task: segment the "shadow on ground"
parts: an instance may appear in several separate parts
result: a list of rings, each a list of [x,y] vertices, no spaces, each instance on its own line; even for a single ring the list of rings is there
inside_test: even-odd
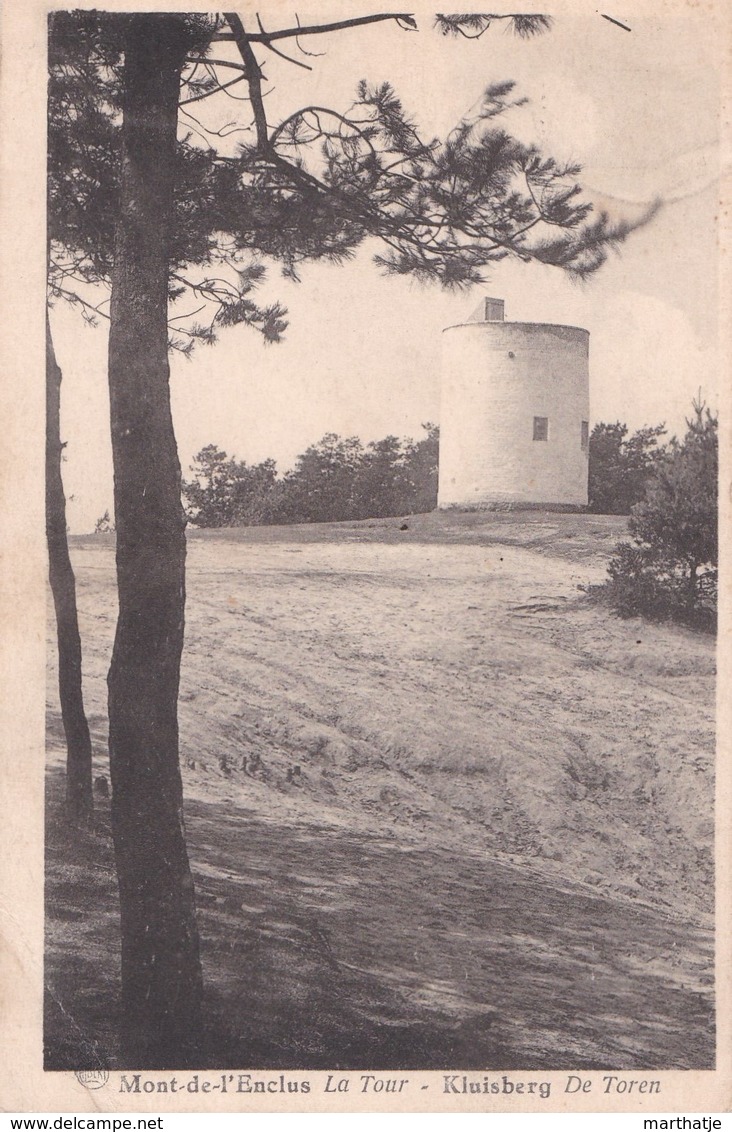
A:
[[[420,1069],[710,1068],[714,1063],[710,933],[644,908],[559,887],[528,872],[496,863],[476,847],[470,856],[400,845],[396,840],[305,824],[286,827],[229,804],[192,801],[186,807],[189,847],[196,881],[206,989],[206,1049],[201,1068]],[[117,894],[109,832],[108,802],[98,806],[94,829],[74,840],[63,821],[61,772],[53,769],[48,778],[46,923],[47,927],[45,1061],[46,1069],[121,1068],[117,1049],[115,1012],[119,978]]]

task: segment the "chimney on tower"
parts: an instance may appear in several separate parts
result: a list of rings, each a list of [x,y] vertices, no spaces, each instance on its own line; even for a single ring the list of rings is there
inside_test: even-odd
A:
[[[480,303],[467,322],[504,322],[504,300],[490,297],[485,297],[481,299]]]

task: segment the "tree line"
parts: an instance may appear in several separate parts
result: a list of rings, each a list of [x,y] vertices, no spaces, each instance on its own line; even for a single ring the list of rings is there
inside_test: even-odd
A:
[[[382,517],[428,512],[437,506],[439,428],[429,422],[423,426],[426,434],[421,440],[400,439],[392,435],[365,445],[356,437],[343,438],[331,432],[298,456],[293,468],[280,477],[273,458],[253,465],[231,458],[214,444],[206,446],[194,457],[191,480],[182,480],[183,497],[189,521],[198,528],[336,521]]]
[[[658,620],[668,619],[709,630],[716,625],[718,546],[717,517],[718,419],[700,402],[694,402],[684,438],[665,441],[665,425],[646,426],[631,434],[626,424],[600,422],[593,427],[589,442],[588,511],[597,514],[628,515],[631,541],[619,543],[609,564],[607,583],[594,590],[621,616],[643,616]],[[272,458],[252,466],[229,457],[214,445],[205,446],[194,459],[192,480],[182,482],[188,519],[199,528],[353,520],[429,512],[436,507],[438,487],[439,426],[425,424],[426,437],[416,442],[390,436],[364,446],[357,437],[342,438],[331,432],[297,458],[294,468],[280,478]]]
[[[437,505],[439,446],[439,426],[429,423],[422,425],[427,435],[418,441],[391,436],[365,445],[356,437],[344,438],[329,432],[297,458],[293,468],[280,476],[273,458],[254,464],[238,461],[212,443],[197,452],[190,469],[193,478],[181,482],[188,522],[203,528],[365,519],[432,511]],[[629,515],[633,507],[644,499],[648,487],[669,453],[662,440],[666,433],[664,424],[642,428],[631,434],[626,423],[596,423],[589,437],[588,511],[599,514]],[[110,523],[108,511],[97,523],[98,532],[108,531]]]

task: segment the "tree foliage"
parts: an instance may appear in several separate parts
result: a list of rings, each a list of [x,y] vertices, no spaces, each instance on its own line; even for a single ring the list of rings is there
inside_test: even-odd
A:
[[[205,447],[196,455],[192,469],[194,475],[190,481],[183,481],[183,494],[189,519],[198,527],[209,528],[245,525],[258,525],[279,521],[279,509],[276,497],[280,486],[274,461],[269,459],[251,467],[244,461],[237,461],[212,444]]]
[[[108,509],[106,509],[102,516],[101,516],[95,521],[94,534],[107,534],[114,533],[115,528]]]
[[[643,501],[634,505],[629,523],[633,543],[620,543],[610,563],[606,595],[614,609],[623,616],[643,615],[655,619],[672,619],[707,628],[714,626],[716,616],[718,549],[717,499],[718,495],[718,420],[702,403],[694,403],[694,414],[687,422],[687,431],[683,441],[672,440],[663,456],[657,462]]]
[[[589,510],[594,513],[607,514],[629,514],[634,505],[644,498],[646,488],[664,452],[659,442],[666,432],[664,425],[645,427],[628,437],[627,425],[617,422],[595,424],[589,439],[589,482],[588,486]]]
[[[309,522],[323,522],[394,516],[430,511],[436,506],[439,429],[430,423],[425,425],[426,436],[417,441],[390,436],[364,446],[357,437],[345,438],[329,433],[299,456],[293,468],[280,478],[271,458],[255,465],[233,459],[213,444],[199,451],[192,466],[193,478],[182,485],[190,521],[200,528]]]
[[[479,39],[495,22],[503,22],[521,38],[529,38],[548,30],[551,26],[552,18],[544,14],[514,14],[473,13],[469,14],[438,14],[435,19],[436,25],[443,35],[456,37],[461,36],[468,39]]]
[[[211,344],[222,328],[243,323],[259,331],[266,342],[277,342],[286,328],[286,310],[278,301],[259,305],[254,293],[267,277],[267,261],[278,263],[285,275],[298,280],[304,262],[348,260],[365,240],[374,236],[381,244],[374,261],[387,273],[415,276],[453,289],[484,281],[485,269],[508,256],[557,266],[580,278],[593,273],[637,224],[592,214],[592,202],[582,199],[578,165],[562,163],[511,136],[501,123],[518,104],[511,81],[487,86],[479,109],[443,139],[424,137],[389,83],[358,82],[354,101],[346,107],[301,106],[271,125],[266,114],[264,69],[254,49],[284,56],[280,41],[292,38],[301,57],[289,60],[309,68],[300,39],[325,30],[388,19],[408,31],[416,26],[412,17],[397,14],[353,19],[319,27],[250,32],[237,15],[185,17],[191,44],[182,76],[169,280],[171,346],[188,353],[195,342]],[[114,257],[114,222],[119,203],[123,48],[128,14],[74,11],[53,13],[50,20],[49,179],[50,296],[74,303],[89,321],[108,317],[107,302],[93,287],[109,285]],[[497,20],[523,37],[548,28],[548,16],[515,15],[437,16],[437,25],[444,34],[482,35]],[[229,88],[244,82],[249,96],[243,99]]]

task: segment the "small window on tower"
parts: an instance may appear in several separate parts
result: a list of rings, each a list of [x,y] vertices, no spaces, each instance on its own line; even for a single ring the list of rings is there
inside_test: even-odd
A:
[[[589,426],[588,421],[581,421],[581,445],[582,451],[588,451],[589,441]]]
[[[548,418],[546,417],[534,416],[533,435],[533,441],[548,441]]]

